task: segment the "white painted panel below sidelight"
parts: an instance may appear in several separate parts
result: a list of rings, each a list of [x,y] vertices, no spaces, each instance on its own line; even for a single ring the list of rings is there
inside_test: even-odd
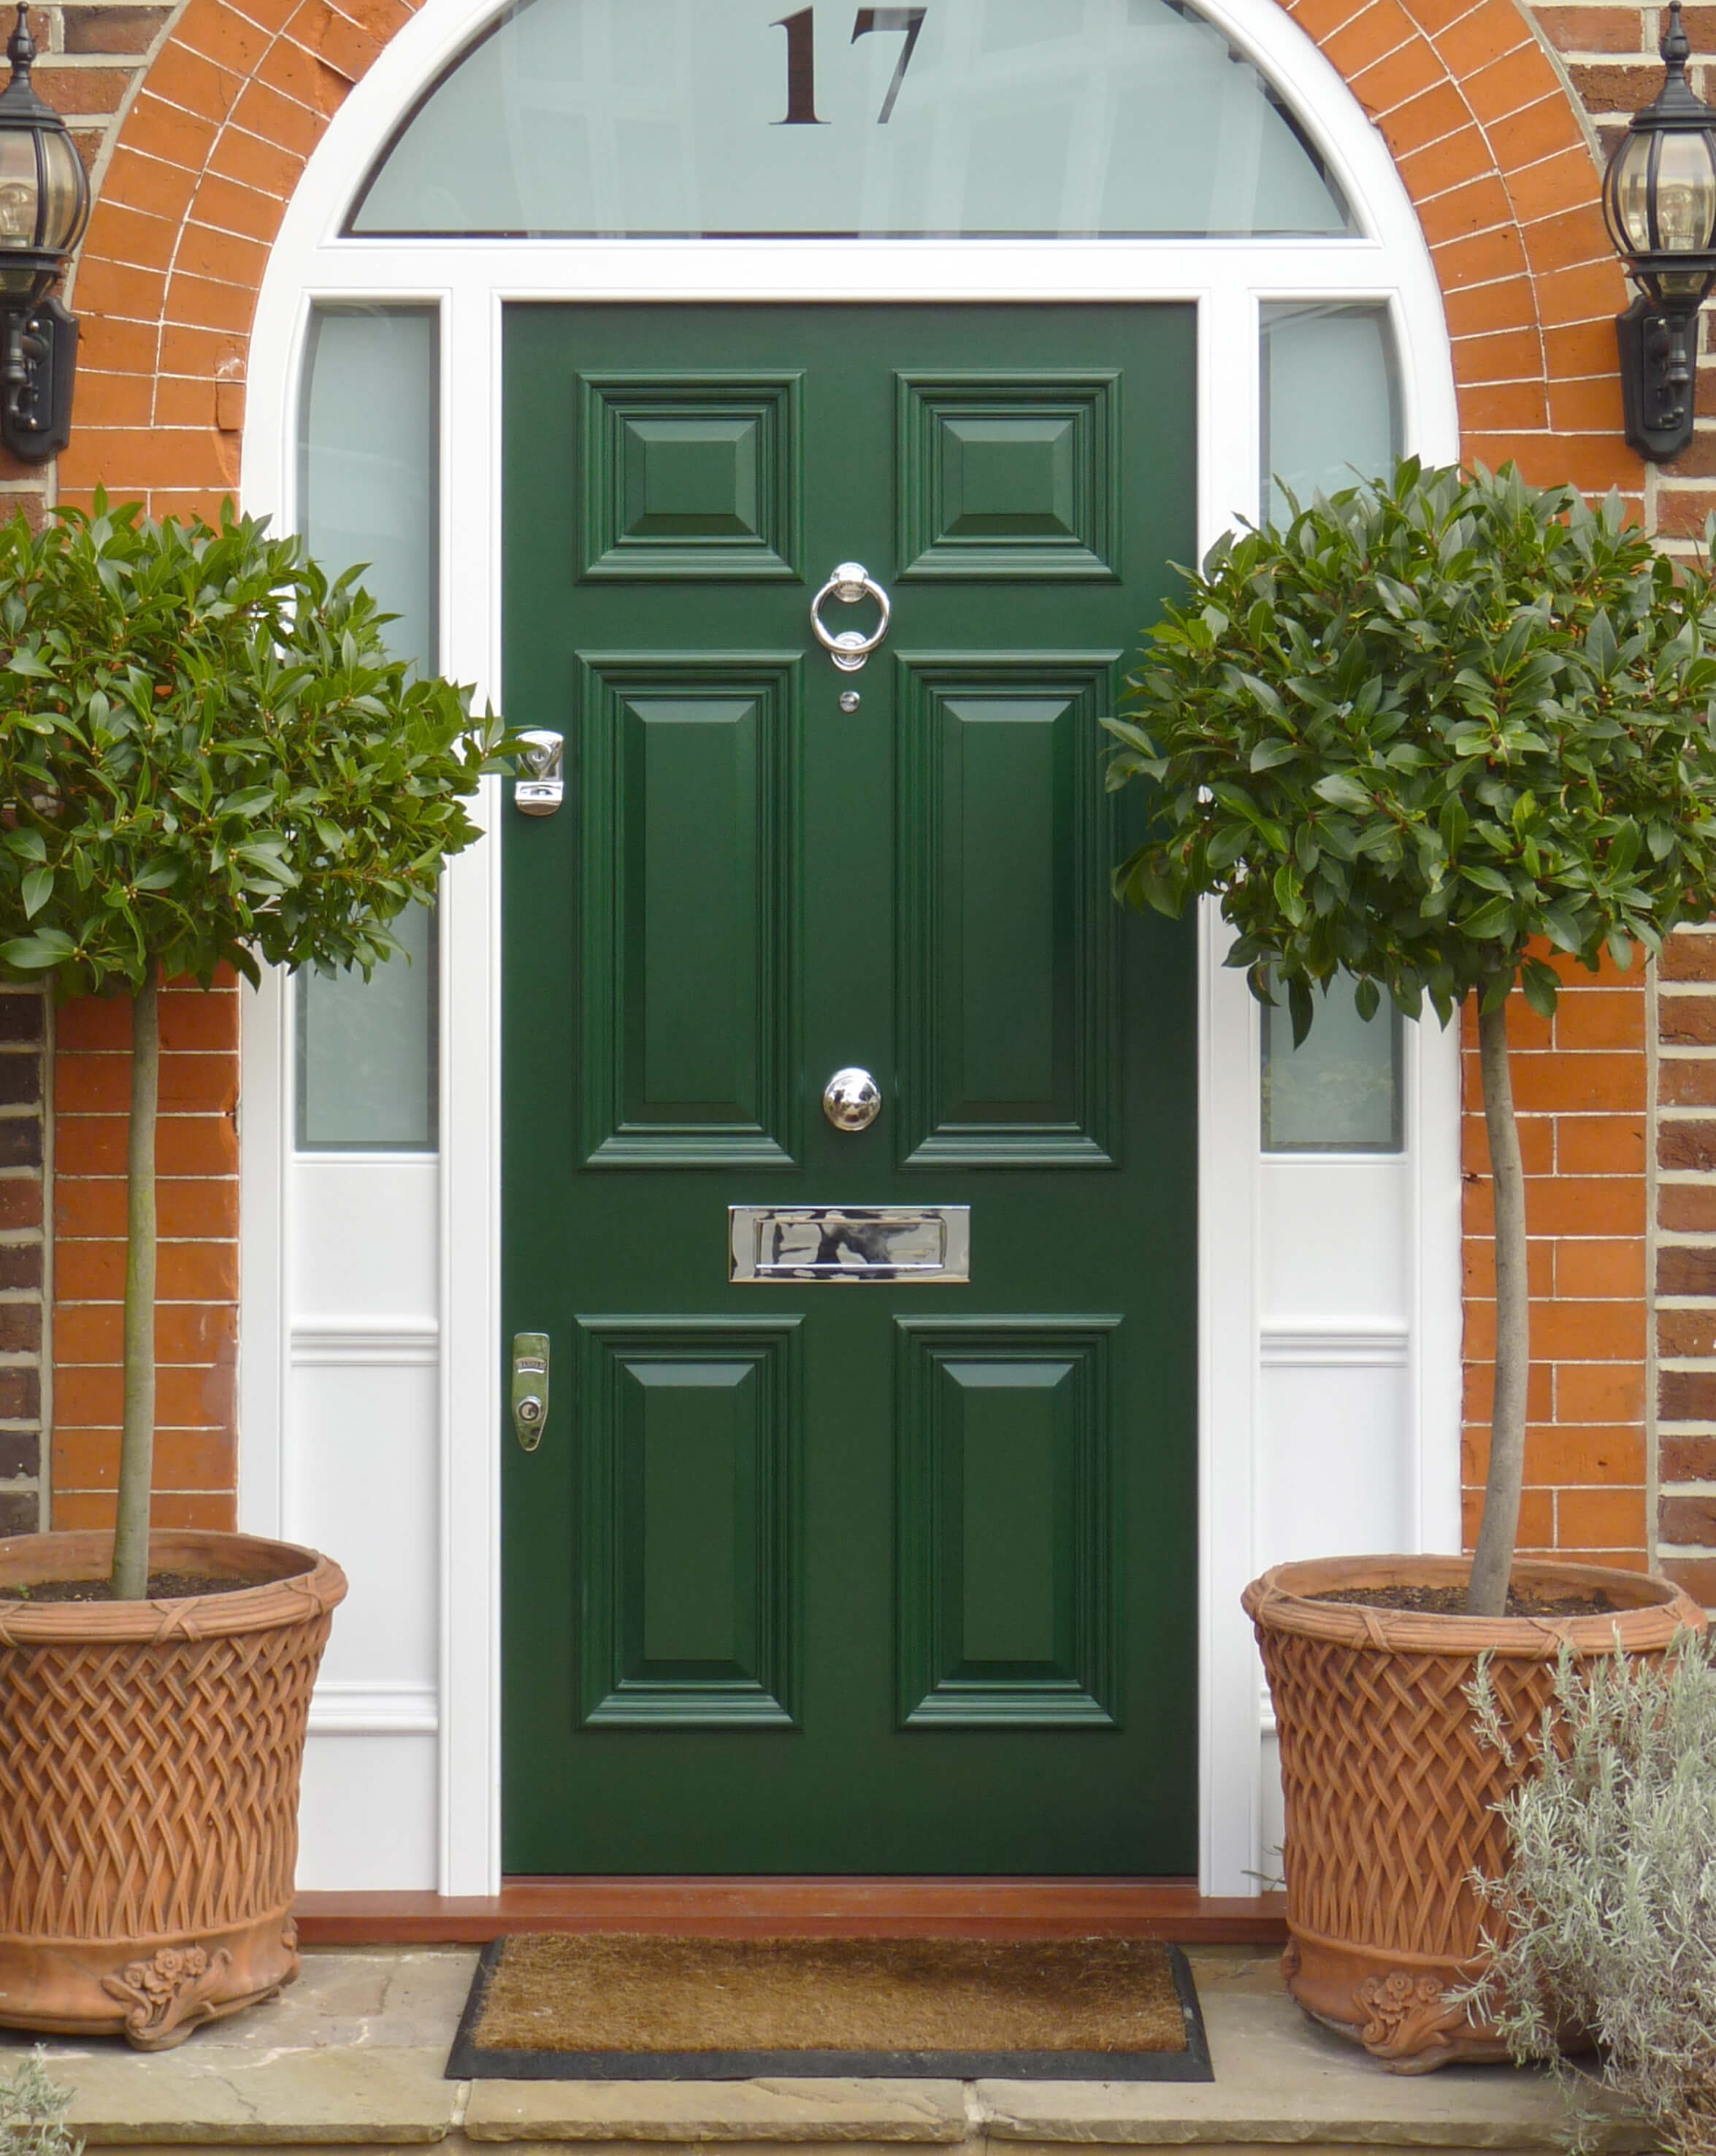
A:
[[[291,1158],[286,1168],[292,1227],[288,1240],[287,1307],[294,1320],[338,1313],[434,1322],[439,1312],[439,1166],[438,1157],[323,1155]]]
[[[1261,1462],[1257,1551],[1260,1569],[1286,1560],[1410,1548],[1415,1527],[1411,1392],[1406,1335],[1349,1329],[1320,1341],[1307,1334],[1284,1336],[1265,1332],[1260,1408]]]
[[[313,1733],[306,1751],[300,1820],[301,1844],[295,1883],[300,1891],[387,1892],[419,1889],[436,1880],[439,1837],[437,1799],[437,1737],[432,1733]]]
[[[327,1550],[346,1569],[352,1590],[336,1617],[323,1670],[328,1684],[384,1688],[413,1685],[434,1692],[439,1676],[439,1455],[436,1437],[439,1375],[433,1363],[421,1361],[398,1366],[330,1363],[300,1363],[295,1358],[288,1378],[285,1524],[290,1537]]]
[[[1264,1155],[1260,1165],[1260,1306],[1265,1313],[1291,1312],[1406,1323],[1411,1303],[1414,1180],[1408,1155]]]
[[[1255,1875],[1247,1891],[1268,1891],[1283,1887],[1282,1853],[1285,1840],[1285,1809],[1280,1769],[1280,1747],[1272,1719],[1266,1720],[1261,1738],[1261,1802],[1259,1830],[1260,1853]]]

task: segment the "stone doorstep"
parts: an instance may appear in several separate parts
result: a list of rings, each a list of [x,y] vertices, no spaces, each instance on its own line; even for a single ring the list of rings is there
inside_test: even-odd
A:
[[[1422,2077],[1394,2076],[1307,2019],[1285,1996],[1274,1958],[1246,1948],[1191,1951],[1217,2076],[1212,2083],[789,2079],[727,2082],[448,2082],[444,2064],[476,1958],[472,1948],[367,1948],[308,1952],[301,1979],[277,2000],[200,2030],[178,2051],[141,2056],[117,2041],[46,2042],[49,2072],[74,2092],[69,2122],[91,2145],[174,2156],[214,2146],[265,2145],[280,2154],[442,2144],[448,2156],[472,2156],[504,2142],[516,2156],[579,2142],[635,2156],[720,2146],[722,2156],[760,2156],[784,2144],[839,2156],[887,2156],[908,2143],[999,2153],[998,2143],[1030,2144],[1041,2153],[1197,2147],[1202,2156],[1256,2156],[1290,2145],[1307,2156],[1365,2147],[1410,2148],[1416,2156],[1557,2148],[1564,2117],[1559,2096],[1543,2075],[1503,2067],[1457,2067]],[[1617,2125],[1606,2144],[1615,2151],[1648,2148],[1648,2136]],[[0,2075],[32,2039],[0,2031]]]

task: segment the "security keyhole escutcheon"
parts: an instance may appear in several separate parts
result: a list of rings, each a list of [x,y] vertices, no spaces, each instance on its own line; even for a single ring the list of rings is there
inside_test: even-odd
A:
[[[516,1435],[521,1448],[531,1453],[538,1448],[547,1417],[549,1397],[549,1338],[546,1334],[521,1332],[513,1337],[510,1402]]]

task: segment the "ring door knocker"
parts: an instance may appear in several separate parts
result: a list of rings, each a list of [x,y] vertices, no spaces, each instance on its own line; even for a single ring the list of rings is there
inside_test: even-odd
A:
[[[863,668],[869,655],[881,645],[888,632],[891,607],[886,592],[871,578],[862,564],[850,562],[839,564],[810,603],[810,623],[817,639],[830,653],[836,667],[845,673],[855,673]],[[845,604],[855,604],[867,596],[875,601],[880,610],[880,619],[869,635],[855,629],[835,632],[827,628],[821,617],[821,607],[832,596]]]

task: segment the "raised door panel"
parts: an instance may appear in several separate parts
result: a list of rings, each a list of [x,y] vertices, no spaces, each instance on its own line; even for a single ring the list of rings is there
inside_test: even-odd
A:
[[[897,524],[901,580],[953,578],[1117,582],[1119,575],[1119,377],[1113,372],[897,374]]]
[[[901,657],[897,750],[900,886],[897,903],[901,1147],[904,1164],[1112,1166],[1117,1055],[1114,907],[1107,881],[1117,847],[1112,799],[1103,788],[1098,714],[1113,708],[1118,654],[1048,654],[1018,659]]]
[[[796,1322],[630,1321],[580,1318],[583,1722],[651,1727],[791,1726],[799,1625],[800,1422]]]
[[[585,655],[581,663],[583,1036],[580,1057],[584,1156],[590,1166],[784,1165],[794,1157],[796,1099],[789,1078],[797,1064],[798,662],[794,657]]]
[[[896,1321],[898,1443],[899,1714],[904,1727],[1112,1727],[1118,1682],[1112,1345],[1119,1319],[1107,1316],[1071,1320]]]
[[[792,580],[799,575],[802,487],[799,459],[801,384],[799,374],[652,375],[627,372],[580,375],[578,388],[583,487],[581,575],[587,580]]]

